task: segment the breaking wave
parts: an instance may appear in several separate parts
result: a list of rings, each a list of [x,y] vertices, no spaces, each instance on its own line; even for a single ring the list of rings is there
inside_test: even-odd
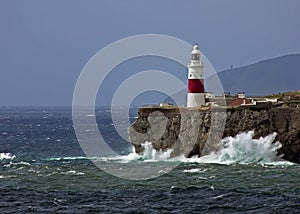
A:
[[[5,160],[11,160],[15,158],[16,158],[16,156],[11,154],[12,153],[0,153],[0,161]]]
[[[182,155],[177,157],[169,158],[172,151],[171,149],[164,151],[158,151],[154,149],[151,142],[146,142],[141,145],[145,148],[143,154],[137,154],[133,148],[131,154],[111,157],[74,157],[54,158],[50,158],[47,160],[82,160],[87,159],[101,161],[106,161],[126,163],[133,161],[153,162],[162,161],[182,162],[189,163],[205,163],[228,164],[259,164],[282,165],[291,165],[292,163],[284,160],[277,156],[277,151],[282,145],[278,142],[273,143],[277,134],[275,133],[269,135],[258,139],[253,139],[254,131],[250,131],[236,135],[238,136],[224,138],[222,141],[224,148],[217,152],[212,153],[208,155],[200,157],[195,157],[187,158]]]
[[[238,136],[224,138],[222,141],[224,148],[217,152],[212,153],[208,155],[198,158],[192,157],[194,158],[186,159],[183,161],[190,162],[208,163],[227,164],[256,164],[285,165],[289,165],[293,163],[291,163],[280,158],[280,156],[277,156],[277,151],[282,145],[278,142],[274,142],[274,141],[278,133],[273,133],[265,137],[261,137],[258,139],[253,139],[254,131],[250,131],[236,135]]]
[[[278,133],[273,133],[265,137],[261,137],[258,139],[253,139],[254,131],[250,131],[239,134],[234,137],[228,137],[223,139],[222,142],[224,146],[220,151],[212,153],[208,155],[200,157],[185,158],[183,155],[178,157],[170,158],[172,150],[164,151],[157,151],[153,148],[151,143],[147,142],[143,144],[144,148],[144,155],[139,155],[134,152],[126,156],[120,157],[128,160],[161,161],[175,161],[193,163],[191,162],[200,163],[205,163],[228,164],[259,164],[282,165],[289,165],[294,164],[284,160],[279,156],[277,156],[277,151],[282,145],[278,142],[274,142],[274,141]]]
[[[158,151],[154,149],[151,142],[145,142],[145,143],[141,145],[144,147],[144,152],[142,155],[138,155],[135,151],[132,153],[128,155],[134,154],[133,156],[138,158],[138,159],[147,161],[162,160],[166,160],[170,158],[170,155],[172,151],[172,149],[169,149],[165,151]]]
[[[44,160],[52,161],[56,161],[75,160],[86,160],[107,161],[115,161],[124,163],[132,161],[143,161],[150,162],[163,161],[170,160],[170,155],[172,151],[171,149],[170,149],[166,151],[158,151],[154,149],[151,142],[146,142],[141,145],[144,147],[144,151],[141,155],[136,153],[134,147],[132,148],[132,152],[127,155],[122,155],[110,157],[86,157],[82,156],[72,157],[51,157]]]
[[[172,151],[172,149],[171,149],[164,151],[158,151],[154,149],[151,142],[146,142],[141,145],[144,147],[144,151],[143,154],[137,154],[133,146],[132,151],[131,153],[127,155],[121,156],[112,157],[104,158],[106,161],[116,161],[120,162],[125,163],[133,161],[155,162],[160,161],[166,161],[171,160],[170,157],[170,155]]]

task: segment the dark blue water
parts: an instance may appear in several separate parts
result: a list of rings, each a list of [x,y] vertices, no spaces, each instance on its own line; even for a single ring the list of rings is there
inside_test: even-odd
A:
[[[102,213],[300,213],[300,167],[296,164],[290,164],[285,162],[259,163],[252,162],[247,164],[233,160],[229,164],[209,163],[198,159],[194,161],[178,160],[178,166],[170,172],[154,179],[133,181],[115,177],[104,172],[94,165],[84,154],[76,138],[72,125],[71,108],[55,107],[12,107],[8,108],[1,107],[0,112],[0,213],[43,213],[85,213],[89,212]],[[105,108],[97,108],[96,113],[98,127],[106,141],[120,156],[121,160],[127,160],[131,149],[129,144],[117,134],[110,118],[110,111]],[[125,164],[152,164],[141,158],[133,160],[129,159]],[[136,108],[130,112],[132,122],[136,114]]]

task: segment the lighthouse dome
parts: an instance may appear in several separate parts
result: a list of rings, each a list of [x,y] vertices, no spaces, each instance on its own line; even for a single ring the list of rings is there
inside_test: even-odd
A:
[[[195,44],[193,47],[193,49],[191,53],[192,54],[200,54],[199,48],[198,44]]]

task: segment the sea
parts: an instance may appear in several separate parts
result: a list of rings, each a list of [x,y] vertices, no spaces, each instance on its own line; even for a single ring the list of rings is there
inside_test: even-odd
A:
[[[170,159],[170,151],[154,151],[151,142],[144,142],[145,152],[141,155],[136,154],[130,143],[119,135],[111,118],[111,111],[109,107],[97,107],[95,111],[96,125],[103,138],[116,155],[108,157],[87,157],[81,145],[78,141],[73,127],[71,107],[0,107],[0,213],[179,213],[300,213],[300,165],[286,161],[276,155],[276,151],[280,146],[280,142],[271,145],[276,133],[261,139],[252,139],[252,132],[242,133],[234,137],[224,139],[224,148],[217,152],[203,157],[186,158],[182,156]],[[156,175],[148,178],[141,176],[144,168],[156,170],[155,166],[173,166],[164,170],[152,172]],[[137,117],[137,108],[131,108],[127,120],[133,122]],[[118,166],[122,165],[115,174],[109,170],[109,166]],[[123,176],[122,172],[131,173],[132,177]]]

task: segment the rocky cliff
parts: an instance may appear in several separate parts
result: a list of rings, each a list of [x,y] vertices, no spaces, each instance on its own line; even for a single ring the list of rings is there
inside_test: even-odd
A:
[[[142,144],[147,141],[151,142],[155,150],[162,150],[173,149],[172,156],[183,154],[187,157],[197,155],[201,156],[217,150],[223,147],[221,144],[221,139],[230,136],[234,136],[242,132],[254,130],[254,138],[264,137],[276,131],[277,136],[274,142],[278,141],[283,145],[277,152],[289,161],[300,163],[300,111],[299,104],[291,103],[284,103],[276,104],[266,103],[261,105],[235,108],[218,107],[212,108],[190,108],[170,106],[166,107],[144,107],[139,109],[139,116],[135,122],[129,127],[128,131],[130,141],[135,148],[137,153],[143,153],[143,148]]]

